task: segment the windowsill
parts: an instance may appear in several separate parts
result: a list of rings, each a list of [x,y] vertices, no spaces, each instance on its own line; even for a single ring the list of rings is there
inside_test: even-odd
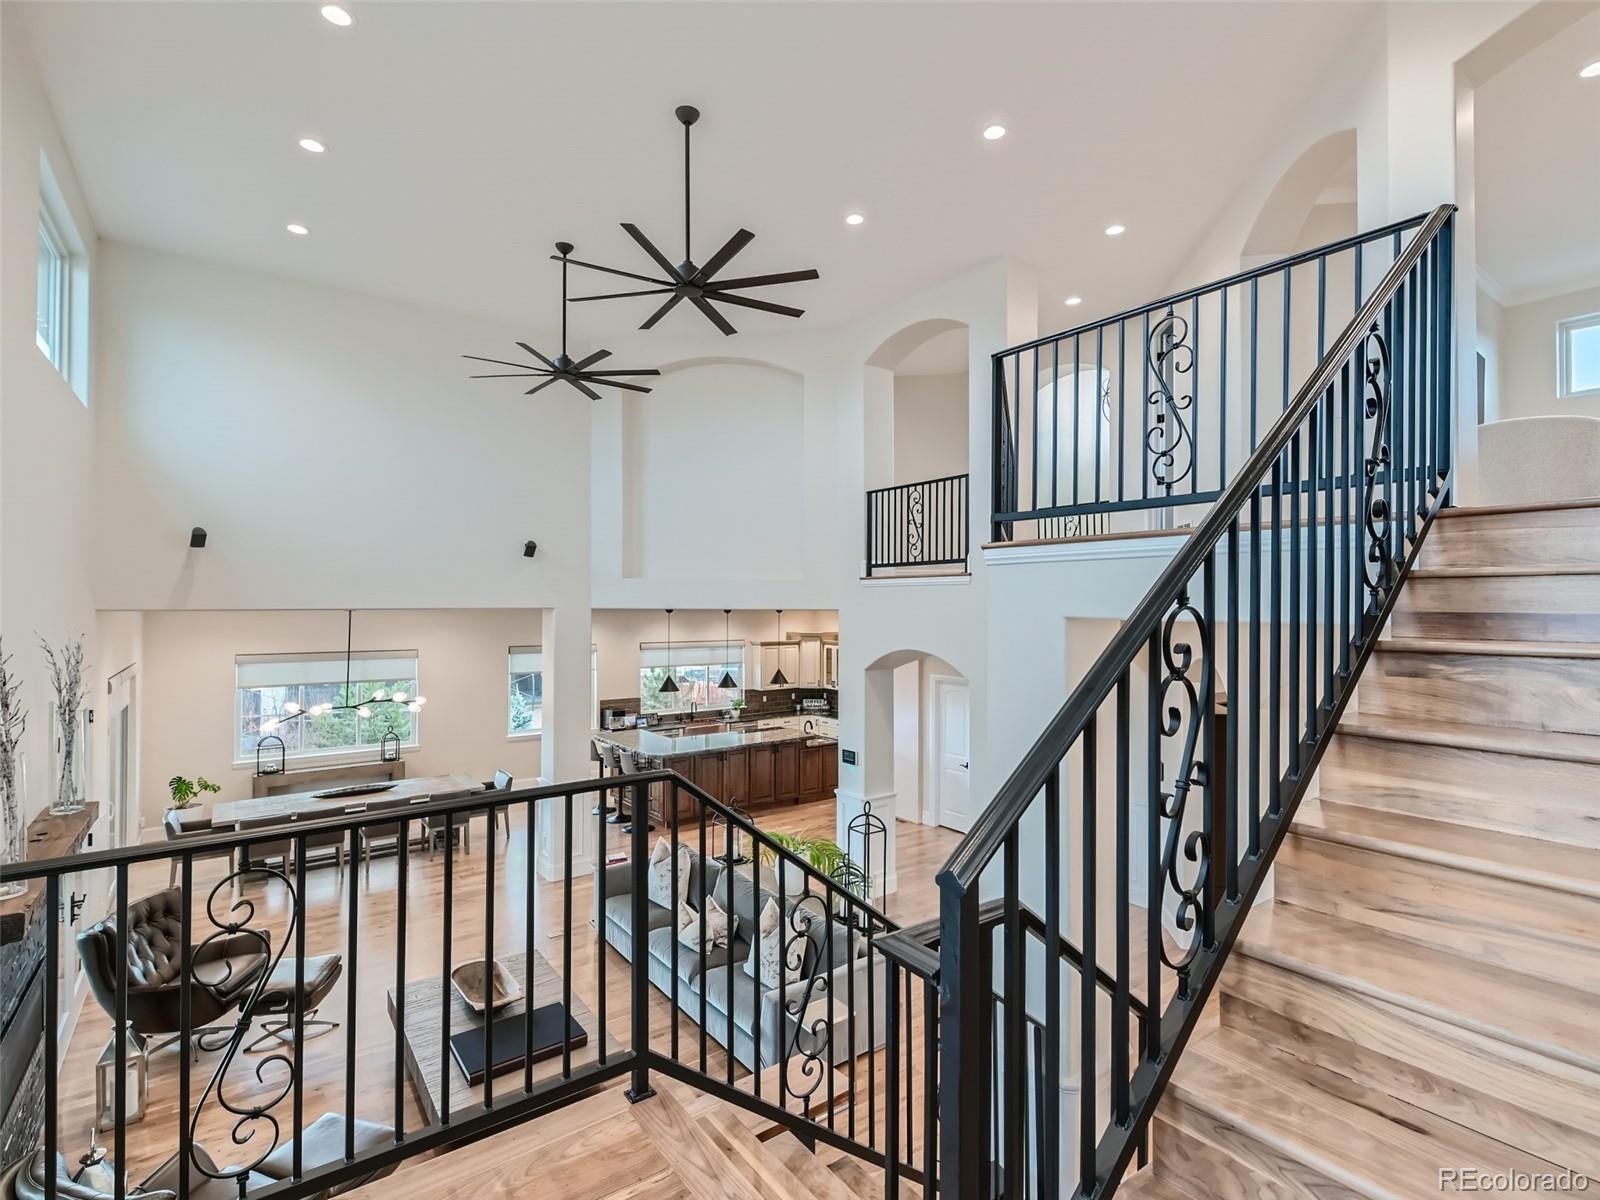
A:
[[[380,747],[374,746],[357,750],[288,756],[284,761],[284,772],[296,769],[349,766],[372,762]],[[252,757],[244,760],[236,760],[231,764],[234,770],[246,769],[254,771],[258,761]],[[420,742],[401,743],[400,749],[402,753],[419,751]]]
[[[512,742],[539,741],[542,736],[542,728],[541,730],[519,733],[508,733],[505,740]]]

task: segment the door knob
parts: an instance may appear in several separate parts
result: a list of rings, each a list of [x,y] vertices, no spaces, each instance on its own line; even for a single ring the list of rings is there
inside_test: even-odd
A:
[[[970,770],[970,765],[969,761],[963,761],[961,764],[961,768],[964,770]]]

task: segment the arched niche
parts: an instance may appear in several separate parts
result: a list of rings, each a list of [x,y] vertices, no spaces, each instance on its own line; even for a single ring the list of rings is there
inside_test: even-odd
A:
[[[968,326],[950,318],[929,318],[907,326],[890,335],[868,356],[864,369],[864,468],[867,489],[965,473],[968,468],[968,415],[970,403]]]
[[[1241,248],[1241,265],[1249,266],[1311,248],[1356,232],[1356,131],[1352,128],[1330,133],[1310,146],[1287,168],[1265,200]]]

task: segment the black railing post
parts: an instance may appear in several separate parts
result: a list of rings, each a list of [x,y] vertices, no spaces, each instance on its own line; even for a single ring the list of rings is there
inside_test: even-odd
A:
[[[635,950],[630,967],[632,1046],[634,1058],[631,1085],[626,1094],[630,1103],[637,1103],[655,1095],[649,1072],[649,1043],[650,1039],[648,957],[645,950],[644,934],[648,929],[647,867],[649,820],[647,785],[637,785],[633,788],[631,838],[631,921],[635,936]],[[607,867],[603,833],[596,851],[596,871],[603,873]],[[605,954],[604,939],[604,912],[596,916],[601,926],[601,954]],[[672,853],[676,859],[677,849],[673,847]]]
[[[940,1088],[940,1123],[944,1160],[940,1174],[943,1200],[979,1200],[990,1141],[988,1108],[984,1083],[989,1077],[987,1038],[978,1033],[988,1024],[981,1020],[980,1007],[988,1002],[990,981],[980,975],[978,896],[949,875],[940,875],[940,1045],[939,1078],[948,1081],[962,1080],[961,1085]]]

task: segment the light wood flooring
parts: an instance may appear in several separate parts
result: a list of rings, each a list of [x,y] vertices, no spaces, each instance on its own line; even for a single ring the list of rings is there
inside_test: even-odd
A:
[[[304,1120],[346,1108],[346,1048],[354,1048],[356,1115],[390,1125],[395,1121],[394,1035],[385,996],[396,981],[398,861],[388,856],[349,870],[342,881],[330,865],[307,873],[306,954],[342,953],[346,970],[319,1014],[342,1022],[340,1029],[305,1042]],[[642,1183],[668,1167],[675,1176],[692,1173],[683,1164],[657,1159],[644,1171],[628,1149],[651,1116],[621,1100],[622,1082],[578,1106],[535,1122],[548,1132],[521,1129],[473,1144],[474,1191],[509,1195],[518,1179],[546,1176],[550,1168],[524,1158],[526,1148],[566,1135],[560,1187],[547,1193],[567,1200],[636,1195],[706,1195],[691,1180],[644,1189]],[[605,1020],[605,1031],[615,1044],[628,1045],[631,1018],[628,963],[608,947],[602,954],[592,921],[593,877],[583,873],[572,880],[572,986],[576,995]],[[61,1149],[72,1160],[88,1146],[94,1102],[94,1063],[109,1039],[111,1022],[90,997],[69,1043],[58,1082]],[[126,1128],[123,1157],[130,1185],[142,1179],[172,1153],[177,1140],[180,1055],[175,1047],[152,1054],[148,1116]],[[903,923],[926,919],[937,912],[933,876],[959,838],[953,831],[901,822],[897,827],[899,890],[886,899],[888,914]],[[410,855],[404,970],[408,980],[439,974],[442,963],[443,856]],[[494,859],[496,952],[521,951],[527,943],[526,909],[529,856],[526,822],[516,813]],[[471,854],[455,854],[453,872],[453,962],[484,953],[487,837],[482,819],[473,828]],[[532,946],[561,971],[566,953],[564,885],[541,881],[537,886]],[[650,994],[652,1045],[665,1053],[676,1020],[681,1061],[699,1063],[699,1030],[652,987]],[[282,1088],[285,1072],[263,1054],[242,1057],[229,1073],[229,1093],[237,1101]],[[229,1144],[233,1119],[213,1104],[202,1108],[195,1137],[222,1163],[253,1160],[254,1148]],[[828,802],[771,811],[759,817],[764,829],[833,836],[835,808]],[[275,883],[249,886],[241,895],[257,906],[256,923],[280,937],[288,919],[285,889]],[[853,1064],[861,1097],[856,1133],[866,1137],[868,1065],[881,1093],[884,1071],[882,1050]],[[423,1176],[412,1190],[406,1180],[427,1163],[411,1162],[380,1186],[384,1197],[440,1195]],[[359,913],[353,1023],[346,1018],[352,980],[344,911],[353,896]],[[199,938],[206,890],[226,874],[225,862],[197,863],[195,926]],[[167,886],[167,869],[162,863],[131,872],[130,896],[136,898]],[[190,1083],[197,1098],[220,1060],[219,1054],[195,1053]],[[409,1085],[401,1081],[406,1129],[421,1129],[424,1120]],[[726,1079],[728,1060],[717,1043],[706,1040],[706,1069]],[[702,1112],[695,1119],[708,1139],[731,1118]],[[658,1106],[678,1119],[672,1106],[688,1103],[684,1089],[673,1084]],[[847,1186],[860,1182],[852,1164],[837,1164],[832,1175]],[[560,1057],[537,1064],[536,1079],[551,1079],[560,1072]],[[752,1179],[748,1186],[759,1195],[787,1196],[786,1190]],[[608,827],[609,850],[625,853],[626,842],[618,827]],[[219,914],[232,898],[225,890],[214,901]],[[732,1076],[749,1087],[748,1072],[736,1065]],[[521,1075],[496,1086],[504,1094],[513,1090]],[[879,1111],[876,1137],[881,1146],[883,1114]],[[674,1141],[662,1128],[657,1143]],[[798,1165],[789,1174],[811,1177]],[[260,1082],[251,1073],[264,1062]]]
[[[1252,913],[1220,982],[1219,1022],[1187,1047],[1157,1113],[1153,1167],[1124,1181],[1120,1194],[1167,1200],[1419,1200],[1466,1191],[1499,1196],[1600,1195],[1600,621],[1600,504],[1456,512],[1439,519],[1423,548],[1422,569],[1401,595],[1389,636],[1360,684],[1359,707],[1341,726],[1320,771],[1320,797],[1303,805],[1276,864],[1274,901]]]

